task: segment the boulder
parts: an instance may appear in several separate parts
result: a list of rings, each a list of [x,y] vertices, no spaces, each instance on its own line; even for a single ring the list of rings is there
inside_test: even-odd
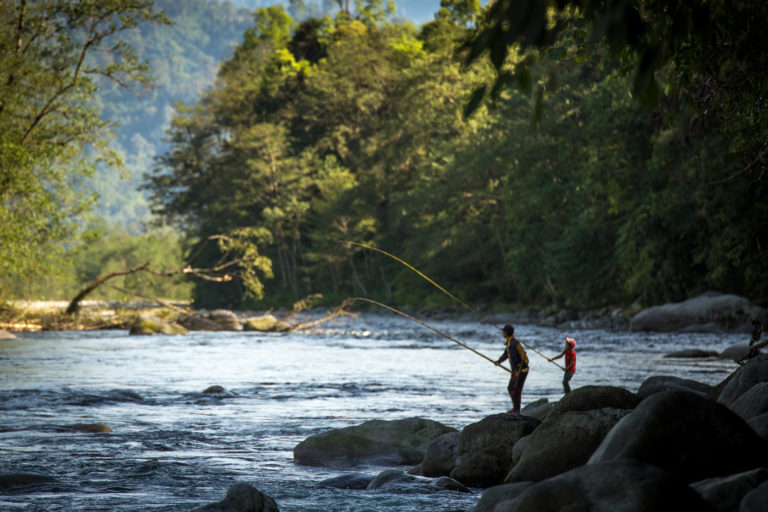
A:
[[[725,512],[738,510],[740,502],[744,496],[764,482],[768,480],[768,468],[759,468],[749,471],[724,477],[714,478],[692,483],[691,487],[703,497],[715,510]]]
[[[589,460],[589,464],[626,459],[638,460],[664,469],[686,482],[690,482],[742,472],[763,465],[768,455],[768,443],[757,435],[752,428],[725,406],[690,392],[676,391],[665,391],[648,397],[613,427]]]
[[[351,473],[323,480],[317,484],[318,487],[325,488],[332,488],[354,490],[365,490],[374,478],[372,476],[360,473]]]
[[[1,329],[0,330],[0,340],[16,339],[17,337],[13,334],[5,330]]]
[[[202,393],[205,394],[222,394],[226,392],[225,388],[219,385],[212,385],[205,389]]]
[[[520,459],[512,468],[506,477],[505,484],[525,481],[541,481],[585,464],[614,425],[630,411],[623,409],[605,408],[589,411],[570,411],[548,419],[527,437]]]
[[[744,343],[730,346],[725,349],[718,355],[719,359],[730,360],[735,362],[739,362],[743,360],[750,351],[750,347],[748,343]]]
[[[218,309],[209,312],[203,311],[197,312],[192,315],[186,316],[180,319],[179,323],[190,330],[197,331],[239,331],[243,329],[242,325],[236,314],[231,311],[222,309]]]
[[[208,313],[208,319],[218,325],[220,330],[231,331],[238,331],[242,330],[241,322],[235,313],[231,311],[223,309],[216,309]]]
[[[651,307],[640,312],[631,319],[630,328],[634,331],[649,331],[666,332],[677,331],[693,325],[700,325],[714,323],[727,330],[741,329],[753,321],[763,318],[766,314],[766,310],[753,304],[745,298],[729,294],[707,293],[682,302],[667,304]]]
[[[473,512],[494,512],[499,503],[515,499],[524,491],[533,485],[535,482],[521,482],[512,484],[504,484],[488,488],[484,491]]]
[[[768,412],[768,382],[761,382],[753,386],[729,405],[729,408],[745,420],[749,420],[751,418]]]
[[[411,474],[431,477],[448,476],[454,467],[457,455],[459,437],[460,433],[456,430],[442,435],[432,441],[427,448],[424,458],[421,463],[410,472]]]
[[[179,323],[190,331],[215,331],[219,330],[218,325],[212,321],[198,314],[195,314],[190,316],[186,316],[179,319]]]
[[[517,464],[521,458],[524,450],[530,438],[531,434],[520,438],[513,448],[512,453],[513,464]]]
[[[710,351],[699,349],[685,349],[677,351],[665,355],[664,358],[674,358],[697,359],[701,358],[718,357],[720,352],[714,351]]]
[[[554,404],[549,402],[547,398],[542,398],[527,405],[521,409],[521,414],[533,417],[543,421],[547,416],[554,406]]]
[[[470,487],[488,487],[501,484],[513,461],[512,453],[515,444],[523,437],[531,433],[542,423],[535,418],[517,414],[508,414],[502,413],[487,417],[480,421],[467,426],[461,431],[455,467],[451,473],[451,477]]]
[[[672,390],[689,391],[705,396],[712,390],[712,386],[688,379],[684,379],[672,376],[653,376],[648,378],[642,383],[637,392],[638,397],[642,399],[657,393],[664,391]]]
[[[470,493],[470,489],[458,482],[448,477],[441,477],[437,479],[431,479],[422,477],[414,476],[399,470],[385,470],[374,478],[367,487],[368,491],[377,490],[383,490],[387,492],[404,493],[431,493],[442,490]]]
[[[300,443],[294,449],[294,460],[300,464],[314,466],[333,466],[343,464],[352,464],[373,463],[383,465],[411,465],[419,463],[423,458],[430,443],[436,438],[444,434],[456,430],[437,422],[420,418],[409,418],[395,421],[374,420],[358,425],[337,429],[311,436]]]
[[[291,325],[284,321],[280,320],[273,315],[268,313],[258,317],[251,317],[245,320],[242,328],[247,331],[276,332],[286,332],[292,329]]]
[[[768,382],[768,354],[762,354],[748,361],[742,366],[734,371],[732,375],[727,378],[727,383],[722,389],[717,398],[718,402],[722,403],[728,406],[732,406],[736,400],[744,394],[756,384],[763,382]]]
[[[231,486],[228,490],[225,497],[222,501],[204,506],[194,509],[195,512],[279,512],[278,506],[272,498],[264,494],[257,489],[247,484],[239,483]]]
[[[750,418],[747,422],[754,431],[764,439],[768,440],[768,412],[760,415]]]
[[[549,416],[559,415],[569,411],[586,411],[606,408],[623,409],[632,409],[640,402],[640,398],[635,394],[623,388],[611,386],[585,386],[576,389],[565,395],[560,401],[556,402]]]
[[[768,482],[764,482],[748,493],[742,500],[740,504],[739,512],[766,512],[766,503],[768,503]]]
[[[552,478],[537,483],[524,490],[515,498],[497,503],[493,511],[498,512],[552,512],[567,511],[600,512],[676,512],[691,510],[699,512],[714,512],[698,493],[662,469],[634,460],[619,460],[582,466]]]
[[[129,330],[129,335],[141,335],[164,334],[170,335],[173,334],[188,334],[187,329],[177,323],[167,321],[148,315],[141,315],[134,321]]]

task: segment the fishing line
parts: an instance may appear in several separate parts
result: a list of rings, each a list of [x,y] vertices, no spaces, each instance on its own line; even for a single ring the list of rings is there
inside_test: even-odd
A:
[[[463,307],[480,316],[483,321],[499,330],[503,330],[503,328],[491,321],[477,309],[467,304],[454,295],[422,272],[402,259],[384,250],[371,245],[352,241],[342,241],[345,243],[357,246],[380,253],[400,263],[420,276]],[[549,360],[549,358],[537,350],[521,340],[517,340],[524,346],[554,365],[563,370],[566,369],[557,363]],[[405,316],[425,325],[414,318]],[[385,306],[384,307],[389,309],[389,307]]]
[[[496,361],[458,340],[420,320],[409,315],[392,307],[377,301],[371,299],[359,297],[348,299],[351,301],[364,301],[378,306],[404,317],[417,323],[450,340],[480,356],[497,366],[499,366],[508,372],[512,373],[510,369],[502,365],[496,363]]]

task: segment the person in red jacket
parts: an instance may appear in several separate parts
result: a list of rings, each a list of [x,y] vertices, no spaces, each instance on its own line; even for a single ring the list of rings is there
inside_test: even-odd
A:
[[[576,340],[570,337],[566,337],[566,344],[563,352],[556,356],[548,359],[551,362],[561,357],[565,356],[565,371],[562,383],[563,383],[564,393],[568,394],[571,390],[569,383],[576,369],[576,356],[575,352]]]

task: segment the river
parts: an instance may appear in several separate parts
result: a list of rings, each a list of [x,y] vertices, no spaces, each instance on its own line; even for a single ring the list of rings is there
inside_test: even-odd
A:
[[[374,419],[390,420],[418,416],[438,421],[458,429],[511,406],[505,389],[509,375],[475,354],[409,320],[389,315],[364,314],[357,318],[343,317],[310,332],[283,334],[240,332],[194,332],[187,336],[129,336],[126,331],[21,333],[16,340],[0,340],[0,473],[34,473],[54,477],[52,482],[27,488],[0,491],[0,510],[83,511],[185,511],[222,499],[231,484],[243,481],[272,496],[284,512],[472,511],[482,491],[466,494],[444,491],[428,495],[317,488],[316,482],[345,473],[341,470],[301,466],[293,462],[292,449],[309,435]],[[716,350],[747,341],[749,335],[632,333],[597,331],[569,331],[577,340],[577,372],[570,385],[616,385],[635,391],[649,375],[673,375],[715,385],[736,367],[734,363],[718,360],[686,360],[663,358],[666,353],[685,348]],[[494,359],[503,351],[503,341],[498,330],[479,322],[428,320],[431,325]],[[523,395],[523,405],[541,398],[560,399],[562,371],[530,350],[531,369]],[[564,331],[520,324],[515,335],[548,356],[562,350]],[[61,432],[60,426],[78,423],[104,423],[114,432],[96,434]],[[377,475],[384,467],[351,467],[348,471]],[[228,393],[211,396],[202,392],[211,385],[223,386]]]

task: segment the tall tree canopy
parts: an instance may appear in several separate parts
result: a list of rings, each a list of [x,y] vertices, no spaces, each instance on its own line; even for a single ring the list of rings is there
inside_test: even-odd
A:
[[[320,292],[332,298],[358,294],[385,296],[401,304],[433,304],[433,292],[394,263],[343,242],[347,240],[372,243],[401,256],[470,300],[579,307],[681,299],[711,288],[758,298],[768,295],[768,217],[765,206],[765,122],[762,92],[768,67],[759,65],[768,53],[751,47],[768,22],[757,2],[734,2],[749,21],[719,21],[714,32],[697,33],[699,20],[687,22],[685,44],[651,66],[653,79],[663,85],[655,102],[638,101],[638,77],[651,42],[677,35],[675,12],[655,1],[608,3],[629,6],[638,25],[623,36],[601,22],[600,3],[498,1],[483,13],[476,2],[444,0],[434,20],[419,27],[390,21],[381,1],[363,2],[356,11],[297,23],[278,6],[259,10],[232,57],[221,66],[216,85],[196,105],[180,107],[169,135],[172,145],[147,181],[156,213],[180,226],[192,240],[232,230],[257,229],[268,233],[259,249],[274,262],[275,279],[265,284],[267,299],[275,303]],[[198,285],[196,299],[210,303],[239,303],[248,298],[242,282],[220,292]],[[507,18],[507,7],[527,4],[542,23],[515,25]],[[475,58],[489,48],[491,60],[477,59],[469,67],[461,50],[473,49]],[[710,45],[736,39],[745,53]],[[485,89],[496,101],[490,106],[476,101]],[[461,115],[473,98],[474,116]],[[509,35],[514,28],[524,40]]]
[[[117,35],[144,22],[165,23],[164,15],[154,10],[152,0],[63,1],[59,0],[1,0],[0,8],[4,15],[0,21],[0,275],[18,276],[41,271],[61,247],[61,241],[71,241],[77,230],[77,221],[89,205],[90,198],[78,193],[78,181],[92,172],[96,163],[102,160],[113,166],[120,163],[106,145],[110,123],[100,118],[98,109],[92,98],[100,80],[107,80],[128,87],[144,84],[150,79],[149,69]]]

